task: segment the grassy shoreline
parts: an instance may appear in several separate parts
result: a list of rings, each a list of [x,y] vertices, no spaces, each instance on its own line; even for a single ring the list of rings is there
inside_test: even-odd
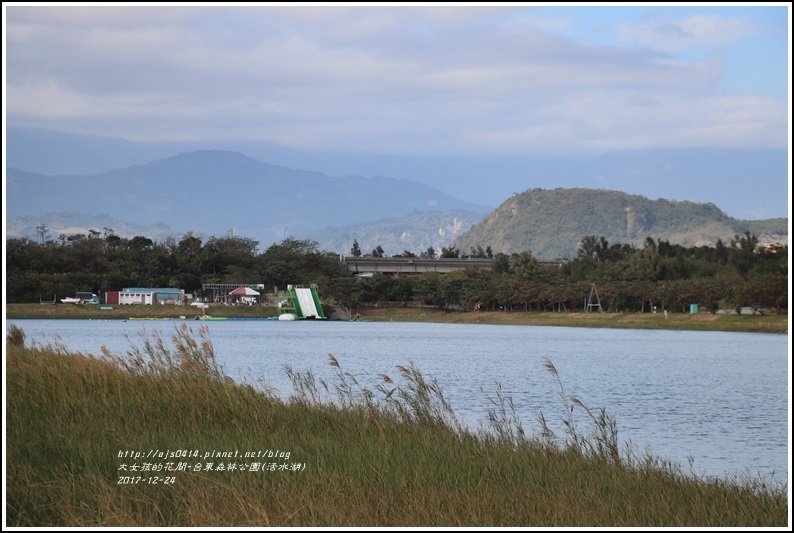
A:
[[[361,318],[377,321],[427,322],[446,323],[524,325],[610,328],[663,329],[782,333],[788,332],[788,314],[754,316],[671,313],[666,317],[661,313],[608,313],[524,312],[467,312],[459,311],[447,312],[433,308],[393,307],[374,308],[363,307],[356,310]],[[7,319],[128,319],[132,318],[171,319],[193,319],[202,313],[194,307],[176,306],[142,306],[138,305],[112,306],[113,310],[102,310],[101,306],[60,304],[52,305],[30,304],[6,304]],[[274,307],[212,305],[207,311],[207,315],[240,318],[263,318],[277,316],[278,310]]]
[[[438,412],[432,383],[404,368],[376,394],[394,389],[384,400],[388,410],[350,382],[334,358],[340,382],[335,385],[342,403],[329,403],[311,399],[311,374],[296,374],[297,383],[310,387],[287,403],[247,386],[234,384],[215,371],[211,346],[187,336],[174,335],[174,347],[166,359],[158,339],[130,360],[111,357],[101,360],[23,345],[21,335],[12,332],[7,342],[7,526],[29,526],[481,526],[786,526],[787,502],[785,490],[751,483],[691,478],[651,461],[624,462],[585,446],[553,446],[532,438],[517,437],[508,419],[500,419],[503,431],[489,436],[462,431],[444,422],[442,409]],[[248,451],[289,452],[290,456],[272,463],[305,465],[297,470],[232,470],[225,465],[254,462],[249,460],[207,458],[208,453],[243,453]],[[197,458],[148,458],[152,453],[195,449]],[[176,468],[162,471],[154,485],[152,463]],[[133,470],[132,464],[148,464],[150,470]],[[142,454],[143,460],[124,455],[128,451]],[[190,466],[178,471],[180,461]]]
[[[54,304],[6,304],[6,313],[8,319],[105,319],[120,320],[133,318],[150,319],[193,319],[197,316],[202,315],[202,310],[192,306],[170,305],[114,305],[110,306],[94,305]],[[273,306],[237,306],[211,305],[206,311],[206,315],[247,318],[263,318],[277,316],[279,311]],[[113,307],[109,310],[103,310],[102,307]]]
[[[394,308],[365,308],[358,311],[362,318],[379,321],[429,322],[443,323],[521,325],[606,328],[659,329],[786,333],[788,329],[788,318],[787,314],[758,316],[669,313],[667,317],[660,313],[602,313],[530,312],[446,312],[438,309]]]

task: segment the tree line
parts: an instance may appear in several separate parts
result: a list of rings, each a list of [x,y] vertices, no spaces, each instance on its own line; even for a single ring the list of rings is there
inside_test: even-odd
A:
[[[467,255],[452,247],[443,249],[443,257],[493,257],[490,271],[464,270],[447,274],[430,273],[419,276],[390,277],[378,275],[353,282],[334,280],[328,290],[349,307],[378,304],[409,305],[419,303],[444,309],[485,310],[580,311],[585,309],[592,284],[596,284],[602,307],[609,311],[647,312],[654,310],[688,311],[692,302],[709,311],[746,306],[762,308],[786,309],[788,293],[788,247],[779,245],[760,246],[756,236],[747,232],[726,243],[718,241],[715,246],[684,246],[648,237],[641,246],[608,242],[604,237],[590,235],[582,238],[575,259],[552,266],[540,263],[529,251],[508,255],[503,253],[493,254],[490,247],[476,246]]]
[[[258,241],[244,237],[210,237],[205,241],[189,232],[181,238],[155,242],[143,236],[122,238],[111,232],[65,235],[58,240],[7,239],[7,302],[35,302],[85,291],[97,292],[132,287],[178,287],[190,292],[200,292],[203,283],[258,283],[283,288],[288,284],[318,284],[325,302],[335,301],[351,309],[372,304],[409,305],[428,305],[444,309],[571,311],[583,310],[591,287],[595,282],[604,309],[614,311],[687,310],[690,303],[697,303],[706,310],[744,306],[786,309],[788,293],[788,246],[760,246],[756,236],[748,232],[714,246],[683,246],[650,237],[640,246],[607,242],[605,238],[592,235],[582,238],[575,259],[553,266],[539,263],[530,251],[506,255],[478,245],[466,254],[451,246],[437,254],[432,248],[416,254],[406,250],[394,257],[492,257],[490,270],[463,270],[447,274],[431,273],[407,276],[376,275],[370,278],[358,278],[348,272],[336,253],[320,251],[315,241],[288,239],[259,251]],[[355,241],[351,255],[362,254]],[[380,246],[371,255],[386,256]]]
[[[142,235],[124,239],[112,233],[104,235],[88,233],[70,235],[57,241],[41,239],[40,243],[21,237],[6,240],[7,302],[33,302],[71,295],[78,291],[105,292],[131,287],[179,287],[189,293],[200,292],[204,283],[265,283],[283,288],[287,284],[313,283],[316,279],[344,276],[348,273],[336,254],[321,252],[314,241],[289,239],[270,246],[262,252],[258,252],[259,241],[244,237],[210,237],[205,241],[189,232],[179,240],[170,238],[158,243]]]

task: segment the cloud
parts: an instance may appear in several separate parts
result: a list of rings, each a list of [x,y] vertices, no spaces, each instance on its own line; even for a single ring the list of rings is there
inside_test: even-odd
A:
[[[212,8],[204,7],[177,7],[159,6],[154,11],[151,7],[122,5],[106,6],[35,6],[16,5],[7,7],[8,20],[13,20],[14,25],[38,25],[50,27],[67,27],[81,29],[96,27],[123,29],[140,26],[168,26],[185,23],[198,17],[212,13]]]
[[[729,18],[713,15],[694,15],[679,19],[663,18],[657,18],[645,23],[628,22],[618,25],[616,32],[618,38],[623,42],[672,53],[684,51],[693,48],[703,48],[712,49],[725,47],[739,39],[756,31],[755,26],[740,18]]]
[[[533,110],[534,116],[521,121],[532,125],[512,128],[472,130],[469,134],[470,140],[509,153],[521,146],[542,145],[560,153],[575,138],[578,144],[574,149],[597,152],[658,147],[702,146],[770,146],[770,139],[776,139],[771,145],[784,146],[787,123],[787,110],[785,104],[769,99],[746,97],[710,97],[691,98],[687,95],[672,96],[665,93],[647,93],[641,97],[631,92],[611,92],[608,94],[574,95],[568,100]]]
[[[786,139],[783,103],[756,98],[715,96],[724,68],[720,59],[686,63],[671,53],[626,46],[584,45],[539,28],[532,16],[514,8],[333,8],[7,8],[7,107],[9,123],[153,140],[206,140],[267,139],[300,147],[393,153],[571,151],[689,142],[782,143]],[[651,23],[652,35],[678,35],[667,39],[667,47],[730,42],[750,30],[740,21],[709,16],[695,16],[671,22],[675,32]],[[627,40],[643,39],[639,26],[624,25],[620,31]]]

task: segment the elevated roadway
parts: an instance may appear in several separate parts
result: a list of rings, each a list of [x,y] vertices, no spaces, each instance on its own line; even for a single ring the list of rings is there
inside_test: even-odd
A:
[[[450,258],[440,258],[436,259],[412,257],[344,257],[343,261],[350,272],[359,273],[371,273],[410,274],[433,272],[447,273],[468,268],[481,269],[490,269],[494,259],[484,258],[473,259]]]

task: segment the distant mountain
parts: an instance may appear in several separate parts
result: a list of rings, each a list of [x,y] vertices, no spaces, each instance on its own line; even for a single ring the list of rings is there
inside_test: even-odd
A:
[[[363,253],[368,253],[378,246],[382,247],[387,255],[402,254],[406,249],[418,255],[432,247],[438,252],[477,222],[483,218],[483,214],[472,211],[456,210],[443,212],[437,211],[414,212],[404,216],[321,230],[312,233],[311,238],[318,241],[321,249],[349,255],[353,240],[357,241]]]
[[[41,236],[36,228],[42,225],[46,227],[45,239],[57,240],[60,235],[85,234],[92,230],[105,234],[110,230],[115,234],[121,237],[128,238],[138,235],[147,237],[153,240],[160,241],[169,236],[175,236],[175,232],[168,226],[164,224],[144,225],[122,221],[103,213],[96,215],[88,215],[77,212],[51,212],[35,216],[13,216],[6,222],[6,233],[8,238],[29,238],[37,241]]]
[[[240,152],[260,161],[267,161],[286,166],[297,166],[301,168],[313,168],[306,165],[307,159],[304,153],[276,143],[264,141],[219,142],[186,141],[182,142],[164,141],[132,141],[124,138],[81,134],[34,128],[9,127],[6,132],[7,152],[6,166],[28,172],[52,175],[90,175],[147,163],[182,153],[208,149]],[[342,172],[342,174],[351,174],[356,172]]]
[[[494,251],[509,253],[528,250],[541,259],[571,258],[576,256],[578,244],[585,235],[603,236],[611,243],[624,243],[641,244],[648,236],[684,245],[714,245],[719,238],[727,243],[738,233],[750,231],[769,241],[787,241],[788,221],[783,218],[752,221],[731,218],[713,204],[696,203],[687,201],[654,200],[613,190],[575,189],[533,189],[515,195],[463,235],[454,241],[454,245],[465,251],[474,246],[491,246]]]
[[[85,135],[40,129],[20,128],[8,128],[6,136],[7,150],[6,166],[23,170],[27,172],[53,175],[76,174],[96,174],[110,170],[144,163],[189,150],[181,150],[168,143],[141,143],[120,138]]]
[[[436,189],[416,182],[383,177],[342,176],[338,177],[263,163],[235,152],[203,150],[178,155],[149,163],[92,175],[51,176],[31,173],[12,168],[7,169],[8,216],[38,215],[46,212],[77,211],[88,214],[109,213],[115,218],[143,225],[166,224],[178,232],[189,230],[212,234],[223,234],[232,227],[237,234],[256,238],[265,243],[281,240],[286,234],[295,235],[330,226],[345,225],[392,216],[401,216],[416,210],[473,210],[485,214],[487,208],[458,200]]]
[[[171,142],[139,142],[124,139],[9,126],[6,132],[6,166],[29,172],[47,174],[97,174],[199,149],[219,149],[240,152],[254,159],[292,168],[316,170],[333,175],[384,175],[417,181],[454,195],[461,200],[494,207],[510,195],[531,188],[586,188],[619,190],[652,198],[664,198],[715,203],[732,216],[749,219],[787,216],[789,192],[788,149],[689,147],[620,151],[591,156],[506,156],[379,154],[328,152],[295,149],[271,141]]]

